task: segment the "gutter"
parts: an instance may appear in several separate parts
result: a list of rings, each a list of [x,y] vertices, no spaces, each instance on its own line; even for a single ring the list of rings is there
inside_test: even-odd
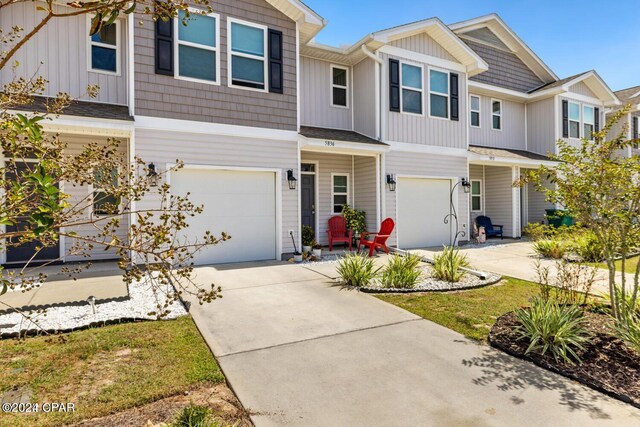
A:
[[[382,115],[381,102],[381,72],[383,61],[376,55],[369,51],[365,44],[362,44],[361,47],[362,52],[368,57],[375,61],[377,65],[375,68],[375,112],[376,122],[375,126],[376,130],[376,136],[379,141],[382,141],[383,136],[381,126],[382,120],[381,113]]]

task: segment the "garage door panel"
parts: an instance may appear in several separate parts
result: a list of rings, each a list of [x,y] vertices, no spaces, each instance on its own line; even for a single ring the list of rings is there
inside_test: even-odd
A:
[[[190,200],[196,204],[204,204],[204,213],[186,220],[191,226],[185,230],[184,237],[191,241],[202,235],[208,230],[217,235],[224,231],[233,237],[228,241],[199,251],[196,257],[196,264],[206,264],[276,259],[276,228],[275,173],[271,172],[230,171],[199,169],[182,169],[171,176],[172,193],[182,195],[191,192]]]
[[[442,179],[410,178],[399,178],[397,189],[398,231],[398,242],[400,247],[404,249],[438,246],[449,243],[451,232],[451,226],[444,223],[445,216],[449,214],[450,202],[450,180]]]

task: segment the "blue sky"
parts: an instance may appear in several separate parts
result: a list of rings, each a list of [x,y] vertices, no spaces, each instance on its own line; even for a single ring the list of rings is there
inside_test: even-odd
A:
[[[307,4],[328,21],[328,26],[317,36],[317,41],[336,46],[353,44],[368,33],[393,26],[435,16],[448,24],[495,12],[545,61],[560,78],[595,68],[614,91],[640,84],[640,2],[636,0],[611,0],[607,2],[586,0],[543,0],[533,1],[511,0],[458,0],[454,1],[378,0],[304,0]]]

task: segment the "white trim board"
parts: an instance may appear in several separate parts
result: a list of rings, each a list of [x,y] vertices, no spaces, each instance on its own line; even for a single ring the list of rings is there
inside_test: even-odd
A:
[[[405,59],[442,68],[449,70],[457,71],[461,73],[467,73],[467,67],[462,64],[452,61],[439,58],[433,56],[420,53],[389,45],[380,47],[379,52]]]
[[[386,141],[384,142],[390,146],[390,151],[412,152],[417,153],[422,153],[446,156],[467,157],[468,152],[466,148],[459,148],[445,147],[421,144],[410,143],[395,141]]]

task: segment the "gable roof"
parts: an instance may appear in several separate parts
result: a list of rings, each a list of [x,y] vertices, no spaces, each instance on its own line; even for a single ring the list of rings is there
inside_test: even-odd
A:
[[[534,72],[539,77],[542,82],[549,83],[558,80],[557,76],[517,35],[496,13],[491,14],[452,24],[448,26],[458,35],[463,36],[471,32],[473,40],[477,40],[477,35],[473,38],[473,32],[481,28],[488,28],[502,43]]]
[[[632,104],[633,110],[640,110],[640,85],[632,87],[614,92],[615,94],[621,102],[621,106],[622,105]]]
[[[301,38],[300,43],[306,43],[312,39],[326,25],[326,21],[318,14],[300,0],[265,0],[278,10],[294,21],[298,23]]]
[[[361,49],[363,45],[368,49],[374,51],[393,41],[424,33],[428,35],[444,48],[458,61],[466,67],[468,73],[472,75],[487,70],[488,66],[482,58],[454,34],[440,19],[434,17],[385,29],[371,33],[351,46],[344,48],[338,48],[320,44],[313,42],[301,47],[301,53],[321,59],[352,65],[356,64],[367,56]]]
[[[608,106],[616,105],[620,105],[620,101],[616,95],[594,69],[586,72],[580,73],[551,83],[543,85],[528,92],[533,96],[542,95],[548,95],[557,93],[568,92],[572,86],[580,82],[584,82],[594,94]]]

